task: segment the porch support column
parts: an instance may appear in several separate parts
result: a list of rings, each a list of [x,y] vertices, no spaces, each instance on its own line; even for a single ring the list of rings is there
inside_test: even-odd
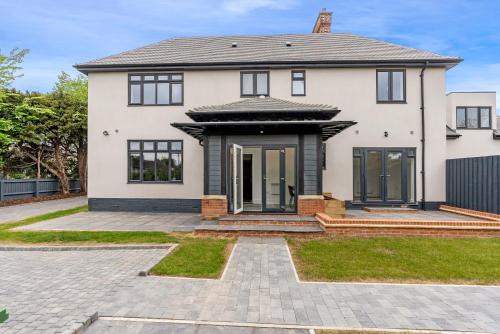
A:
[[[202,211],[202,219],[217,219],[218,217],[227,215],[228,211],[228,207],[227,196],[222,192],[223,186],[225,189],[225,182],[222,181],[225,177],[224,172],[225,168],[222,167],[222,157],[223,153],[221,136],[204,136],[203,142],[204,156],[203,170],[204,180],[204,194],[201,201]]]

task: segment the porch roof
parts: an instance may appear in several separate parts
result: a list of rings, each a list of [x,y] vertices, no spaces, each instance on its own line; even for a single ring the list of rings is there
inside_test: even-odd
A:
[[[321,104],[306,104],[269,97],[260,97],[248,98],[238,101],[220,105],[216,105],[204,106],[192,109],[185,114],[196,122],[236,121],[280,121],[303,120],[329,120],[336,116],[340,111],[338,108],[329,105]]]
[[[181,130],[199,140],[202,140],[205,135],[219,133],[229,134],[248,135],[273,134],[296,133],[321,133],[323,142],[349,127],[358,123],[353,121],[255,121],[233,122],[207,122],[185,123],[172,123],[171,125]]]

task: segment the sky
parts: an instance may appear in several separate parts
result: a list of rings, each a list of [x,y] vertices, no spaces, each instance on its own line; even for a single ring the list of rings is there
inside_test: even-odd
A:
[[[49,91],[61,70],[76,75],[72,65],[124,51],[173,37],[254,34],[309,33],[321,8],[326,8],[333,12],[332,31],[352,33],[444,54],[463,58],[464,62],[447,72],[447,91],[500,91],[500,21],[497,17],[500,12],[500,0],[359,0],[355,1],[341,0],[211,0],[92,0],[78,1],[56,0],[0,0],[0,53],[5,54],[14,47],[30,49],[23,65],[24,76],[16,80],[12,86],[21,90]],[[500,116],[500,96],[497,96],[498,112]]]

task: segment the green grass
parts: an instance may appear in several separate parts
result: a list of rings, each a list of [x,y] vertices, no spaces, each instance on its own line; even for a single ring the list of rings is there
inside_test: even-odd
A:
[[[185,238],[175,250],[163,259],[151,269],[151,274],[156,275],[177,276],[200,278],[215,278],[219,277],[222,271],[228,255],[229,239],[193,238]]]
[[[27,218],[16,222],[10,223],[0,224],[0,231],[5,230],[11,229],[17,227],[31,224],[43,221],[62,217],[88,211],[88,205],[78,207],[64,210],[62,210],[48,213],[40,215]]]
[[[288,240],[297,270],[302,279],[313,281],[360,281],[421,283],[425,282],[471,284],[500,284],[500,238],[482,239],[477,238],[471,239],[405,238],[343,238],[339,239],[299,240]]]

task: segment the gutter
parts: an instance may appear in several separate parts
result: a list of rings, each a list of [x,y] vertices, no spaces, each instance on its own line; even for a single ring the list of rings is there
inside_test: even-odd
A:
[[[430,62],[426,61],[421,71],[420,75],[421,97],[421,120],[422,132],[421,139],[422,147],[421,170],[421,184],[422,190],[421,209],[426,211],[426,191],[425,182],[426,178],[425,167],[426,139],[425,124],[425,101],[424,86],[424,82],[425,72]]]

